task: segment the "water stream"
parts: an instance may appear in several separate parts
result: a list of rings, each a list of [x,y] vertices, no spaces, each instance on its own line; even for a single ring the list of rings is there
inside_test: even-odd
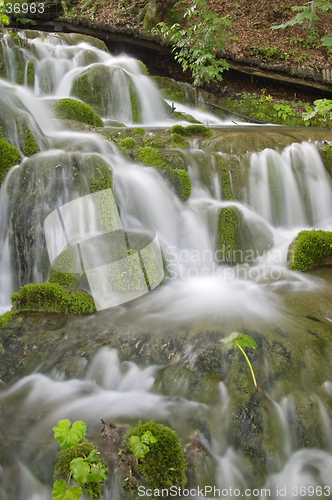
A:
[[[41,151],[29,158],[23,156],[21,164],[12,168],[2,183],[0,194],[0,312],[10,309],[10,294],[24,284],[47,282],[51,268],[45,245],[43,222],[53,209],[88,193],[91,169],[101,159],[113,173],[114,192],[123,227],[148,226],[157,232],[168,274],[164,284],[145,296],[91,318],[81,318],[58,328],[68,333],[89,330],[91,334],[111,325],[169,331],[191,330],[193,338],[199,328],[212,336],[242,328],[256,332],[300,329],[284,301],[284,293],[313,292],[329,287],[324,277],[292,272],[286,266],[288,246],[300,230],[311,228],[332,230],[332,184],[314,144],[307,142],[293,144],[278,152],[269,148],[250,154],[247,180],[236,202],[223,199],[220,172],[213,168],[206,183],[197,159],[201,151],[199,142],[193,140],[186,156],[193,191],[188,201],[181,201],[175,191],[155,168],[141,166],[124,157],[114,143],[97,133],[71,130],[54,118],[50,110],[52,101],[73,96],[76,81],[97,67],[108,73],[108,99],[101,113],[106,128],[112,120],[158,132],[178,122],[167,119],[160,94],[152,79],[143,74],[140,63],[125,55],[113,56],[85,42],[75,43],[75,35],[48,35],[27,39],[22,32],[20,50],[25,62],[24,85],[18,85],[19,67],[10,36],[3,37],[2,45],[8,80],[0,80],[1,123],[4,137],[16,147],[21,147],[17,116],[27,121]],[[332,498],[332,475],[331,380],[323,379],[311,390],[303,372],[297,391],[306,391],[317,424],[306,447],[294,437],[299,428],[295,406],[297,395],[288,394],[286,389],[261,389],[264,425],[267,442],[271,442],[270,452],[261,452],[267,467],[259,478],[239,443],[230,438],[232,401],[236,390],[219,380],[217,398],[203,402],[190,395],[185,379],[174,380],[172,388],[165,392],[158,378],[165,368],[164,364],[121,362],[121,354],[111,347],[101,347],[92,358],[81,356],[74,377],[54,366],[38,366],[34,372],[16,379],[0,392],[0,437],[4,444],[0,457],[0,500],[51,500],[53,466],[59,449],[52,436],[52,428],[60,418],[86,421],[90,438],[98,439],[101,419],[134,425],[139,419],[160,421],[173,427],[183,439],[188,439],[186,431],[194,419],[208,422],[211,431],[208,439],[201,431],[199,438],[209,452],[211,475],[223,498],[234,498],[230,491],[259,488],[247,498],[266,498],[260,488],[271,488],[271,497],[303,498],[300,487],[305,487],[307,496],[318,497],[317,488],[322,486],[325,498]],[[247,224],[249,241],[258,241],[263,235],[273,239],[273,246],[262,255],[254,254],[250,262],[235,266],[218,265],[215,254],[217,220],[220,208],[237,206]],[[230,126],[231,120],[222,120],[201,110],[197,111],[176,103],[177,110],[189,113],[218,132]],[[121,491],[113,474],[104,491],[105,499],[121,498]],[[197,353],[188,340],[185,357],[186,366],[195,367]],[[135,122],[131,96],[134,88],[140,111],[140,123]],[[28,87],[28,61],[35,62],[34,88]],[[261,362],[266,374],[272,369],[265,350]],[[239,133],[250,128],[247,124],[232,126]],[[242,426],[250,425],[242,414]],[[257,127],[262,135],[266,129]],[[277,493],[284,488],[288,494]]]

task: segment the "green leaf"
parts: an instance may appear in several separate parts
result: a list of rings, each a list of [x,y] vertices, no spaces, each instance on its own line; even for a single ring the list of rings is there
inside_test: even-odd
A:
[[[144,458],[145,455],[150,451],[149,447],[142,443],[139,437],[137,436],[133,436],[129,438],[129,440],[130,448],[136,458]]]
[[[81,457],[80,457],[73,459],[70,463],[70,470],[72,471],[74,479],[79,483],[84,483],[89,482],[90,466],[90,465],[86,460]]]
[[[141,439],[142,443],[148,444],[153,443],[155,443],[159,440],[152,435],[151,431],[146,431],[144,435],[143,435]]]
[[[72,428],[70,429],[71,422],[67,419],[64,419],[59,421],[57,425],[53,427],[54,435],[55,439],[60,442],[63,449],[67,449],[76,446],[79,442],[84,436],[86,431],[86,424],[81,421],[77,421],[72,424]]]
[[[221,342],[225,343],[228,348],[231,349],[235,348],[238,346],[244,348],[246,347],[254,349],[259,347],[258,346],[254,339],[250,336],[242,333],[237,332],[233,332],[230,336],[226,338],[221,340]]]
[[[53,500],[77,500],[81,498],[82,496],[82,489],[79,487],[71,487],[69,490],[65,481],[61,480],[62,481],[55,481],[53,488],[52,494]]]

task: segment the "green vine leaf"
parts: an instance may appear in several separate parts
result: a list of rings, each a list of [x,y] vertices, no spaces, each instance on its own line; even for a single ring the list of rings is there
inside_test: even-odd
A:
[[[70,429],[71,422],[67,419],[61,419],[57,425],[53,427],[54,435],[55,439],[60,442],[63,449],[67,449],[76,446],[79,442],[84,436],[86,431],[86,424],[81,421],[77,421],[73,423]]]
[[[146,444],[142,443],[141,439],[137,436],[133,436],[129,438],[129,440],[130,448],[136,458],[144,458],[144,457],[150,450],[150,449]]]
[[[233,332],[230,336],[226,338],[221,340],[229,349],[239,348],[246,360],[249,366],[256,390],[258,390],[257,384],[254,372],[251,364],[249,359],[244,350],[244,348],[249,348],[254,349],[258,347],[257,343],[255,341],[251,336],[237,332]]]
[[[155,443],[158,441],[157,438],[154,437],[150,431],[146,431],[144,435],[141,437],[141,441],[146,444]]]
[[[250,336],[242,333],[234,332],[227,338],[221,340],[229,349],[233,349],[239,346],[243,348],[247,347],[253,349],[258,348],[258,346],[254,339]]]
[[[70,468],[73,474],[73,478],[79,483],[83,484],[93,482],[100,482],[108,478],[105,472],[109,469],[105,468],[99,458],[97,456],[97,463],[93,462],[89,462],[89,457],[91,460],[92,451],[88,458],[84,459],[81,457],[73,459],[70,463]]]
[[[55,481],[53,488],[52,494],[53,500],[77,500],[81,498],[82,496],[82,489],[79,487],[71,487],[69,490],[65,481],[61,480],[62,481]]]

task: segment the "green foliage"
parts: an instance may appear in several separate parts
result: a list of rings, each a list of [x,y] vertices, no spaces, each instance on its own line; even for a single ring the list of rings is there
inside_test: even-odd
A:
[[[317,115],[321,117],[322,122],[327,126],[332,126],[332,100],[326,99],[320,99],[315,101],[314,102],[315,108],[310,110],[308,106],[307,113],[303,114],[303,117],[305,121],[309,120]]]
[[[182,136],[191,137],[195,137],[199,136],[206,137],[211,137],[213,134],[212,130],[202,125],[191,125],[184,127],[180,125],[174,125],[174,126],[170,128],[171,135],[172,134],[177,134]]]
[[[10,24],[10,20],[8,16],[4,13],[6,13],[6,7],[4,3],[1,3],[0,6],[0,27],[4,27],[6,25]]]
[[[88,293],[75,291],[70,292],[57,283],[45,283],[43,284],[31,284],[21,287],[20,291],[14,293],[11,297],[14,309],[18,311],[26,311],[51,312],[69,314],[91,314],[95,312],[95,304],[92,298]]]
[[[77,500],[81,498],[82,494],[82,489],[79,487],[72,487],[68,489],[66,482],[63,480],[59,481],[55,481],[54,484],[53,488],[52,495],[53,500]]]
[[[131,436],[129,439],[130,448],[136,457],[140,459],[145,457],[145,455],[151,450],[148,446],[148,444],[156,443],[158,440],[152,435],[151,431],[146,431],[144,435],[140,437],[138,436]]]
[[[59,421],[57,425],[53,427],[55,439],[61,443],[62,449],[57,463],[55,467],[55,477],[62,475],[67,478],[68,486],[64,480],[59,481],[55,480],[53,491],[53,500],[64,500],[80,498],[84,489],[91,498],[97,498],[101,497],[101,490],[100,483],[107,479],[106,473],[108,469],[103,464],[99,457],[99,453],[93,444],[83,440],[86,430],[86,424],[80,420],[71,424],[67,418]],[[71,477],[76,481],[78,487],[68,488]]]
[[[117,144],[121,151],[122,151],[125,153],[127,149],[132,149],[136,147],[137,146],[135,140],[131,137],[125,137]]]
[[[189,147],[188,143],[181,135],[177,133],[173,133],[172,135],[171,133],[171,147],[176,148],[187,148]]]
[[[296,239],[289,249],[288,260],[290,263],[290,269],[301,271],[305,271],[318,265],[323,265],[328,257],[332,256],[332,232],[320,230],[304,230],[299,233]]]
[[[28,126],[24,126],[23,128],[24,132],[24,136],[23,153],[25,156],[29,157],[41,151],[35,139]]]
[[[192,6],[187,9],[184,16],[190,24],[187,28],[182,28],[177,22],[170,27],[163,23],[159,23],[158,26],[161,33],[168,39],[174,43],[173,51],[175,54],[174,58],[180,63],[184,72],[188,70],[192,73],[193,83],[196,88],[211,81],[222,80],[221,73],[229,68],[228,63],[223,59],[217,57],[217,52],[223,52],[225,49],[225,44],[228,38],[228,34],[227,30],[232,27],[231,21],[226,18],[220,18],[212,11],[204,0],[195,0]]]
[[[307,42],[307,48],[314,48],[317,46],[315,42],[319,37],[318,33],[314,27],[314,22],[320,19],[319,14],[323,14],[332,8],[332,3],[328,0],[311,0],[300,6],[293,6],[292,10],[297,13],[293,18],[286,22],[282,24],[275,26],[271,26],[273,30],[279,29],[283,29],[289,26],[293,26],[297,24],[302,25],[304,22],[309,21],[309,34]],[[322,38],[322,45],[328,47],[332,46],[332,36],[329,36]]]
[[[228,338],[222,340],[229,349],[239,348],[246,360],[249,366],[256,390],[257,390],[257,384],[254,372],[251,364],[249,359],[244,350],[244,348],[248,348],[253,349],[257,348],[258,346],[254,339],[250,336],[242,333],[234,332]]]
[[[21,156],[19,150],[6,141],[2,135],[2,131],[0,129],[0,186],[8,171],[15,165],[20,164],[21,160]]]
[[[60,100],[54,105],[53,110],[56,117],[60,119],[69,119],[79,121],[90,125],[96,127],[103,127],[104,125],[102,120],[93,110],[90,106],[74,99],[69,98],[65,98]]]
[[[266,95],[263,88],[261,95],[247,93],[239,94],[242,99],[234,100],[229,98],[223,99],[223,105],[231,111],[233,111],[251,119],[263,121],[270,123],[281,124],[291,126],[303,126],[307,125],[314,126],[319,126],[321,123],[319,118],[315,117],[306,122],[298,108],[304,106],[310,110],[310,106],[300,101],[296,102],[292,101],[286,101],[282,100],[277,104],[273,103],[272,96]]]
[[[14,310],[10,310],[0,315],[0,328],[4,328],[7,324],[17,313],[18,312]]]
[[[175,431],[161,424],[152,421],[145,423],[139,422],[135,428],[131,429],[128,435],[128,443],[135,436],[139,438],[141,443],[143,439],[149,439],[149,450],[143,457],[138,459],[140,472],[144,477],[151,488],[168,488],[172,486],[183,488],[187,481],[185,473],[187,469],[187,462],[185,458],[183,450],[179,442],[179,439]],[[154,438],[152,441],[151,436]]]
[[[136,137],[140,137],[145,135],[145,131],[144,128],[136,127],[138,128],[134,128],[133,131]]]
[[[77,421],[73,423],[70,429],[71,422],[67,419],[61,419],[57,425],[53,427],[54,435],[55,439],[60,442],[63,449],[71,448],[77,445],[81,439],[85,436],[86,430],[86,424],[81,421]]]

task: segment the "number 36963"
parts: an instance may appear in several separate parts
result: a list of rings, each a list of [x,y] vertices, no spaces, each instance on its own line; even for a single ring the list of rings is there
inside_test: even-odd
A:
[[[22,14],[32,13],[30,14],[38,13],[40,14],[44,12],[44,3],[17,3],[11,4],[13,3],[7,3],[6,5],[5,3],[6,10],[6,14],[19,14],[24,13]]]

